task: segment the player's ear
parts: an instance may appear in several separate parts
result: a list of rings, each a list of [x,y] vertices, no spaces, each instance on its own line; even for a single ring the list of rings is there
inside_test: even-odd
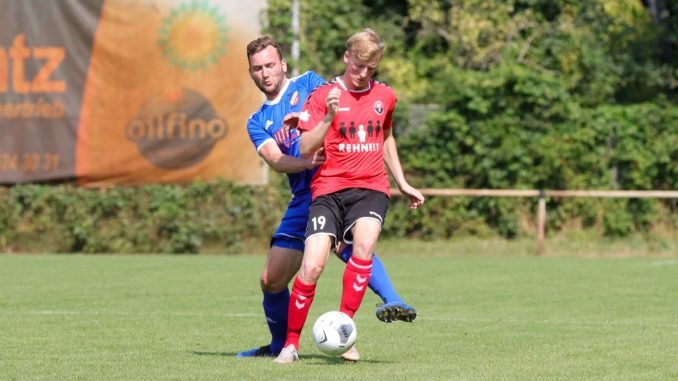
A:
[[[347,49],[344,53],[343,58],[345,64],[348,65],[349,61],[349,53]]]
[[[287,64],[286,60],[282,59],[284,60],[281,60],[281,64],[283,72],[286,73],[287,73]]]

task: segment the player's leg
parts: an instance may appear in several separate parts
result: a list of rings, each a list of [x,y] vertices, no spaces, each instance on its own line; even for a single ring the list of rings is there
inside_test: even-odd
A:
[[[291,363],[298,360],[298,354],[300,337],[314,299],[317,282],[325,266],[330,250],[332,243],[332,237],[325,235],[316,235],[307,239],[303,260],[298,274],[293,283],[288,310],[287,337],[283,349],[274,361],[282,364]]]
[[[390,323],[399,320],[409,322],[414,322],[417,316],[417,312],[415,308],[404,302],[403,298],[399,295],[388,274],[387,271],[379,257],[374,252],[373,259],[371,276],[368,285],[371,290],[381,298],[383,304],[379,304],[375,314],[378,319],[383,322]],[[345,262],[352,256],[353,245],[346,245],[338,256]]]
[[[287,339],[283,349],[275,362],[280,363],[290,363],[298,360],[299,339],[314,297],[317,282],[324,268],[330,253],[330,249],[336,235],[336,213],[330,208],[333,204],[331,196],[320,196],[313,203],[310,209],[306,232],[307,238],[305,242],[304,256],[298,274],[293,283],[288,312],[288,320]]]
[[[284,238],[280,239],[273,239],[273,245],[270,250],[260,278],[261,287],[263,294],[263,307],[265,316],[271,335],[271,340],[270,344],[238,353],[236,357],[254,357],[275,356],[280,352],[286,339],[288,310],[290,294],[287,286],[298,270],[302,259],[303,243],[298,240]]]
[[[341,306],[340,310],[352,317],[361,304],[372,269],[372,254],[377,242],[382,225],[388,209],[388,198],[384,193],[365,189],[351,189],[342,193],[342,204],[344,209],[342,237],[344,242],[353,244],[353,253],[344,270]]]
[[[341,301],[340,311],[345,313],[352,317],[359,308],[365,293],[368,282],[371,276],[373,260],[372,257],[372,251],[376,245],[377,240],[381,229],[381,222],[372,218],[360,218],[352,224],[353,246],[353,254],[347,263],[343,275],[343,287]]]
[[[298,270],[301,263],[303,251],[299,247],[285,248],[275,246],[272,247],[267,260],[267,264],[261,277],[261,285],[264,297],[263,300],[263,306],[268,326],[272,336],[270,347],[272,353],[278,353],[283,347],[286,338],[287,326],[287,317],[290,295],[288,288],[289,283]]]
[[[288,340],[286,344],[294,343],[298,349],[298,339],[302,328],[306,320],[309,309],[313,301],[317,282],[324,269],[332,243],[332,238],[327,235],[317,235],[309,238],[306,242],[306,248],[301,266],[298,275],[295,279],[290,304],[290,312],[288,324]]]
[[[373,260],[372,271],[368,286],[384,303],[395,302],[402,302],[402,299],[397,292],[383,264],[376,253],[373,253]],[[353,249],[353,245],[345,245],[341,251],[337,256],[346,264],[352,255]]]
[[[297,272],[301,263],[304,246],[305,231],[309,207],[311,202],[310,195],[306,197],[294,196],[291,201],[271,242],[269,253],[260,278],[261,287],[263,294],[263,308],[272,338],[271,343],[262,347],[238,353],[236,357],[270,356],[278,354],[282,347],[286,338],[288,309],[290,296],[288,288],[288,284]]]
[[[345,313],[353,317],[361,304],[367,287],[365,287],[371,276],[373,260],[372,259],[372,253],[377,241],[381,228],[381,224],[378,220],[371,218],[360,218],[353,224],[352,231],[354,245],[354,253],[349,259],[345,268],[342,280],[343,286],[341,300],[340,311]],[[359,361],[360,355],[355,344],[350,350],[340,356],[345,360],[350,361]]]

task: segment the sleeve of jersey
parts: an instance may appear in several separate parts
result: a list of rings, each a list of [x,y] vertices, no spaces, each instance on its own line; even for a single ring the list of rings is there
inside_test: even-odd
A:
[[[324,97],[320,96],[318,92],[313,92],[303,107],[299,118],[298,129],[302,131],[307,131],[311,130],[323,119],[327,112]]]
[[[254,145],[257,152],[259,152],[260,148],[270,140],[271,141],[276,142],[266,131],[255,114],[250,117],[248,121],[247,128],[248,133],[251,141]]]
[[[397,101],[397,97],[393,93],[391,98],[390,101],[387,106],[387,113],[384,122],[384,126],[382,128],[387,129],[392,127],[392,118],[395,108]]]
[[[312,90],[316,88],[326,82],[326,80],[321,76],[315,72],[311,71],[309,71],[308,80],[309,80],[308,85],[310,90]]]

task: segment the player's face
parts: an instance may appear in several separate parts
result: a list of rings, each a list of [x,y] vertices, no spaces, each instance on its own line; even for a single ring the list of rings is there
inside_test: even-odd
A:
[[[266,48],[252,55],[249,59],[249,72],[257,87],[266,95],[268,99],[273,99],[277,96],[286,77],[287,67],[285,60],[281,60],[276,50],[273,46],[267,46]]]
[[[348,52],[345,52],[344,57],[344,61],[346,64],[346,78],[344,78],[347,86],[352,90],[361,90],[368,87],[369,82],[375,73],[381,57],[371,61],[360,61]]]

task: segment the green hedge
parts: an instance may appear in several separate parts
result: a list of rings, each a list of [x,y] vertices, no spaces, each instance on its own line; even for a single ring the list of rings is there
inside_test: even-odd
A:
[[[225,181],[180,185],[154,185],[100,189],[87,189],[69,185],[19,185],[8,188],[0,187],[0,252],[117,253],[239,253],[257,250],[264,252],[289,199],[287,186],[275,180],[272,186],[241,186]],[[422,209],[411,211],[404,197],[395,196],[391,203],[383,236],[394,238],[442,239],[468,235],[484,237],[497,236],[512,237],[533,235],[536,199],[449,197],[430,197]],[[654,227],[663,226],[674,232],[678,226],[676,203],[653,200],[630,200],[569,199],[548,202],[549,233],[576,225],[610,236],[624,236],[634,232],[650,232]]]
[[[431,115],[426,125],[413,130],[398,140],[401,159],[414,186],[436,188],[494,189],[631,190],[678,190],[678,109],[667,102],[626,105],[608,105],[587,109],[572,106],[567,110],[539,118],[529,113],[491,112],[472,118],[465,117],[456,110],[461,106]],[[648,232],[659,225],[675,231],[678,225],[678,200],[629,199],[603,200],[580,198],[548,200],[548,231],[557,231],[576,224],[584,228],[596,228],[604,235],[614,237],[625,236],[633,232]],[[428,221],[421,226],[399,226],[398,230],[405,234],[417,233],[436,238],[444,238],[467,231],[477,234],[488,229],[509,238],[525,233],[536,207],[535,199],[455,198],[430,202],[422,213]],[[548,101],[544,97],[543,102],[549,110],[563,105],[559,100]]]
[[[52,252],[115,253],[196,253],[211,247],[214,251],[231,253],[240,252],[249,244],[266,244],[275,228],[286,203],[284,194],[272,187],[259,187],[239,186],[223,180],[212,183],[196,183],[185,185],[151,185],[135,187],[116,187],[104,189],[86,189],[68,185],[20,185],[9,188],[0,188],[0,250],[5,251],[23,251],[28,249]]]

